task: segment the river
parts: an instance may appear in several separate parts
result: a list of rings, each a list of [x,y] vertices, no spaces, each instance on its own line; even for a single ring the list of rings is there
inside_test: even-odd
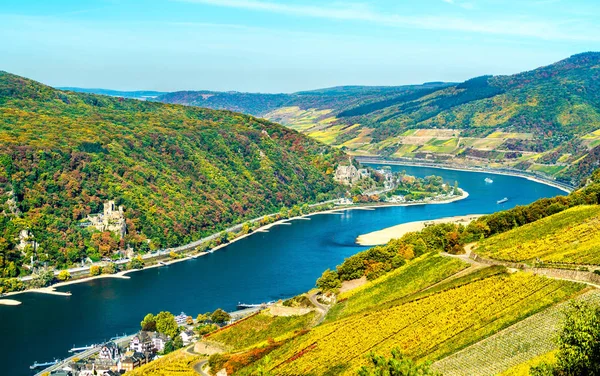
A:
[[[29,375],[29,365],[35,361],[42,362],[66,357],[69,348],[102,341],[121,333],[131,333],[139,329],[139,323],[146,313],[167,310],[177,314],[183,312],[193,316],[221,307],[227,310],[234,310],[238,302],[257,303],[290,297],[311,289],[324,269],[334,267],[347,257],[367,248],[356,245],[354,241],[358,235],[407,222],[470,214],[484,214],[530,203],[540,198],[566,194],[558,189],[518,177],[420,167],[394,166],[394,171],[405,170],[410,174],[421,177],[436,174],[451,182],[458,181],[460,186],[470,194],[466,199],[447,204],[422,205],[399,207],[384,207],[373,210],[347,210],[341,213],[313,215],[309,220],[295,220],[291,224],[274,226],[267,232],[259,232],[234,243],[212,254],[164,267],[130,273],[131,279],[103,279],[61,287],[58,291],[70,291],[72,296],[57,296],[34,293],[27,293],[14,296],[23,303],[18,306],[0,306],[0,375]],[[508,202],[499,205],[495,201],[508,197]],[[487,176],[495,181],[491,184],[483,182]]]

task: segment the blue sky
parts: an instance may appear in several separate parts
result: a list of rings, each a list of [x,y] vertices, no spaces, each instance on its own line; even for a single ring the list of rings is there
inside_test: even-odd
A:
[[[345,1],[287,0],[3,0],[0,9],[0,69],[35,79],[54,86],[98,87],[125,90],[231,90],[261,92],[286,92],[340,85],[396,85],[422,83],[428,81],[460,81],[483,74],[509,74],[546,65],[579,52],[600,50],[600,0],[351,0]]]

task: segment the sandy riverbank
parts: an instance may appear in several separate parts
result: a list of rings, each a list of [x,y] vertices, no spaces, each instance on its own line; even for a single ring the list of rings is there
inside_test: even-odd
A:
[[[388,243],[392,239],[396,239],[401,237],[405,234],[411,232],[420,231],[429,225],[443,223],[453,223],[466,225],[472,221],[482,216],[479,214],[472,214],[474,215],[457,216],[425,221],[418,221],[401,224],[384,229],[361,235],[356,239],[356,243],[365,246],[374,246]]]

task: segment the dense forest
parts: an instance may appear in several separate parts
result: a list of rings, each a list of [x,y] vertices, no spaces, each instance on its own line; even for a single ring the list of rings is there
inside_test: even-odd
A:
[[[336,197],[342,188],[332,179],[337,162],[345,158],[341,152],[314,141],[297,132],[267,121],[236,113],[62,91],[4,72],[0,73],[0,277],[12,277],[24,273],[23,264],[31,261],[60,266],[72,265],[87,257],[94,259],[111,255],[115,250],[130,247],[137,251],[181,245],[237,223],[301,203],[318,202]],[[101,232],[83,225],[88,215],[102,212],[104,203],[109,200],[123,206],[127,230],[123,239],[111,232]],[[17,250],[20,230],[28,230],[38,246]]]

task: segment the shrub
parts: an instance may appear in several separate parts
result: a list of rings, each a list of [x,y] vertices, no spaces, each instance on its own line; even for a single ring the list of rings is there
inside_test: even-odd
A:
[[[105,274],[113,274],[117,272],[118,270],[118,268],[116,264],[114,263],[109,263],[103,267],[102,268],[102,272]]]
[[[97,276],[101,274],[102,273],[102,269],[100,266],[96,265],[92,265],[90,268],[89,274],[92,276]]]
[[[67,281],[67,280],[71,279],[71,275],[69,271],[67,270],[63,270],[58,274],[57,279],[60,281]]]
[[[211,315],[211,320],[215,323],[219,324],[223,324],[227,322],[231,319],[231,317],[228,313],[223,310],[219,308],[220,309],[215,310]]]
[[[341,286],[341,282],[337,272],[327,269],[317,281],[316,283],[317,287],[324,291],[330,291],[339,289]]]
[[[128,263],[127,267],[129,270],[136,269],[143,269],[144,265],[144,263],[140,256],[139,257],[133,259]]]

